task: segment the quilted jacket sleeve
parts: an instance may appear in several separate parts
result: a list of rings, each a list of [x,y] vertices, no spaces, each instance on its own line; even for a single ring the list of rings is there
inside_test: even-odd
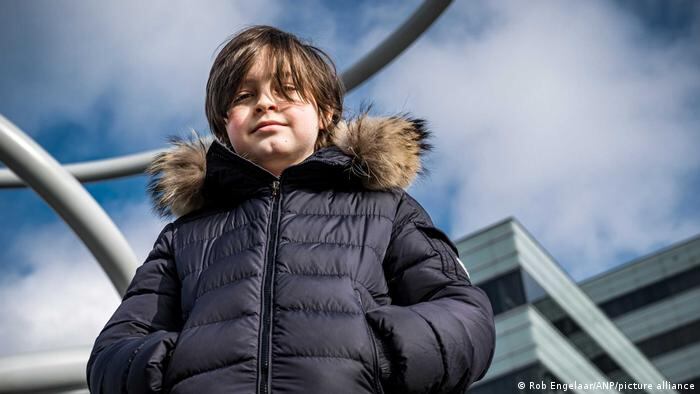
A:
[[[413,198],[404,193],[398,209],[390,244],[384,259],[384,270],[393,304],[381,306],[367,312],[367,317],[387,352],[393,371],[385,384],[388,391],[406,393],[461,393],[485,374],[491,362],[495,346],[495,331],[491,304],[483,291],[471,283],[468,274],[459,260],[456,248],[443,232],[434,227],[429,216]]]
[[[162,379],[169,355],[177,339],[181,325],[179,278],[173,260],[171,246],[173,233],[172,224],[168,224],[160,234],[144,264],[138,268],[120,305],[97,338],[90,356],[87,367],[87,381],[91,393],[157,393],[161,391]]]

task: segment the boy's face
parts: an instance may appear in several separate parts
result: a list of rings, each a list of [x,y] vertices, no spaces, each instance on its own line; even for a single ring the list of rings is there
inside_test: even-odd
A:
[[[285,168],[301,162],[313,153],[319,130],[319,116],[315,108],[315,103],[303,103],[291,80],[285,81],[284,86],[293,101],[287,101],[279,92],[275,93],[271,74],[265,71],[261,61],[256,61],[250,69],[238,91],[234,95],[233,103],[227,114],[226,123],[226,131],[232,145],[236,152],[278,176]],[[273,122],[278,123],[259,127],[265,122]]]

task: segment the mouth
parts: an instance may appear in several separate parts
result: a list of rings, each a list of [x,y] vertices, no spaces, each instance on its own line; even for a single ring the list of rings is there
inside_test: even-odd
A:
[[[271,129],[273,127],[267,127],[270,126],[284,126],[284,124],[279,122],[273,121],[264,121],[266,122],[261,122],[254,128],[253,133],[259,130]]]

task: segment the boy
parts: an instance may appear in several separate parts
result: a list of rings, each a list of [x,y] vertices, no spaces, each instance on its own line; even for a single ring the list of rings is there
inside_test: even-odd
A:
[[[433,225],[424,209],[404,191],[420,170],[420,154],[429,148],[423,121],[403,117],[371,118],[363,115],[349,124],[342,121],[343,88],[331,60],[322,51],[270,26],[255,26],[241,31],[220,51],[212,67],[207,86],[206,113],[216,141],[178,141],[174,150],[160,156],[151,166],[153,195],[159,212],[180,217],[163,229],[145,263],[139,268],[120,306],[97,338],[87,368],[89,387],[94,393],[304,393],[461,392],[485,374],[493,355],[495,336],[491,306],[483,291],[472,285],[451,241]]]

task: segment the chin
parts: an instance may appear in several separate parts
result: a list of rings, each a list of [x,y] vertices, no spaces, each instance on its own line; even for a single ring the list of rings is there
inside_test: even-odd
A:
[[[268,141],[260,146],[259,153],[267,155],[284,155],[289,154],[293,152],[293,147],[283,141],[276,141]]]

